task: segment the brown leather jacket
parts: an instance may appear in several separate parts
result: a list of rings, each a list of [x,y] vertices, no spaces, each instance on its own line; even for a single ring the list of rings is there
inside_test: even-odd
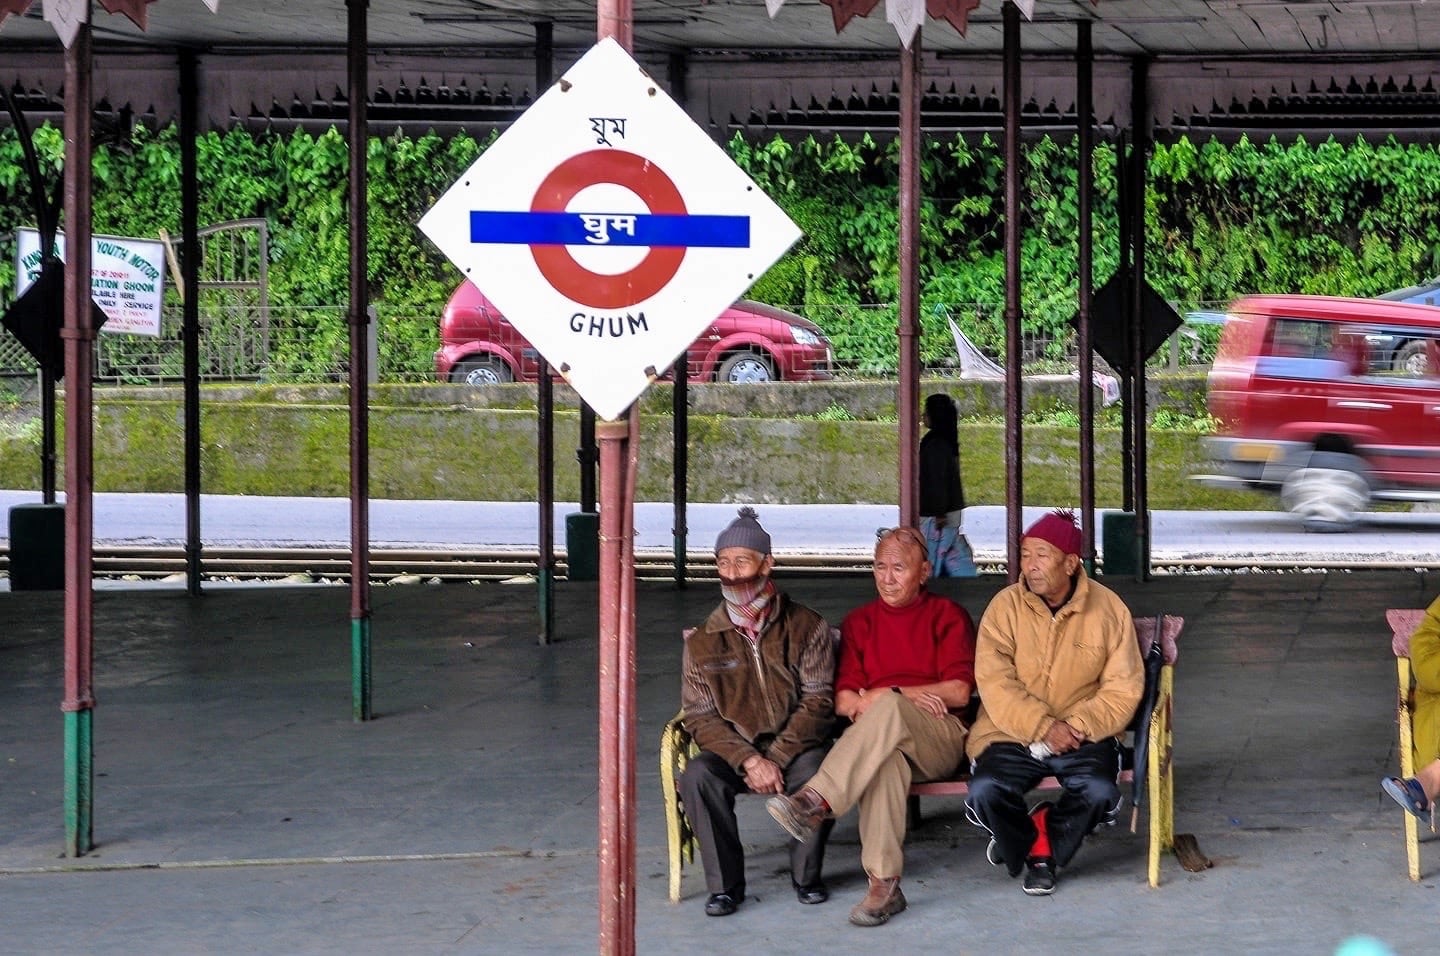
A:
[[[682,693],[683,725],[702,749],[714,752],[739,773],[745,760],[756,753],[766,757],[783,769],[798,755],[829,740],[834,722],[834,651],[829,624],[817,613],[777,591],[772,616],[754,645],[731,624],[723,603],[685,641],[682,666]]]

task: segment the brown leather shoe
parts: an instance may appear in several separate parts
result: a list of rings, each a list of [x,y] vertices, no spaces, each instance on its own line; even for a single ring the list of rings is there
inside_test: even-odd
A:
[[[793,838],[801,842],[809,842],[828,815],[830,809],[822,797],[811,788],[805,787],[793,795],[779,794],[768,799],[766,805],[768,812]]]
[[[881,878],[870,876],[868,892],[862,901],[853,908],[849,915],[849,921],[856,926],[870,927],[882,925],[895,915],[905,910],[908,905],[901,889],[899,877]]]

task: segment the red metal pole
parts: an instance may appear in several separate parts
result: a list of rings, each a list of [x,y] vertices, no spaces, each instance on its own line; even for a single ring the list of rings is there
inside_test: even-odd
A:
[[[537,407],[538,546],[537,573],[537,590],[539,625],[538,644],[548,645],[552,639],[554,628],[554,582],[556,567],[554,544],[554,412],[553,383],[550,365],[541,357],[538,362]],[[553,22],[535,22],[536,98],[542,95],[553,82]]]
[[[633,680],[633,643],[627,648],[626,612],[633,618],[633,608],[625,596],[625,540],[626,510],[623,464],[630,427],[628,421],[602,421],[596,427],[600,455],[599,684],[599,712],[600,734],[599,854],[600,952],[605,956],[631,956],[634,952],[634,816],[633,714],[626,711],[627,702],[633,710],[633,690],[625,690]]]
[[[636,634],[634,552],[634,504],[638,471],[639,413],[637,405],[632,405],[627,416],[620,558],[620,585],[618,703],[618,727],[620,822],[620,855],[625,902],[621,907],[621,944],[618,951],[628,954],[635,953],[636,819]]]
[[[633,0],[597,0],[597,15],[598,39],[613,38],[627,51],[633,52]]]
[[[1077,321],[1079,364],[1080,459],[1082,555],[1088,574],[1095,572],[1095,551],[1094,502],[1095,498],[1093,378],[1093,361],[1091,323],[1093,248],[1092,203],[1093,181],[1093,129],[1092,122],[1093,50],[1091,21],[1083,19],[1077,23],[1077,84],[1076,97],[1078,170],[1078,267],[1079,277]]]
[[[64,638],[65,799],[66,856],[79,857],[93,849],[93,581],[93,431],[92,386],[95,332],[91,294],[92,188],[92,110],[91,33],[87,17],[65,54],[65,169],[63,202],[66,239],[63,340],[66,420],[65,437],[65,605]]]
[[[352,715],[357,722],[372,718],[371,632],[368,489],[369,458],[368,425],[369,330],[367,252],[368,64],[367,60],[368,0],[346,0],[348,9],[347,61],[349,100],[348,146],[349,150],[349,346],[351,569]]]
[[[184,251],[182,274],[184,292],[182,300],[184,443],[184,476],[186,523],[186,560],[187,592],[193,596],[201,595],[202,544],[201,525],[202,459],[199,371],[200,326],[198,301],[200,249],[198,231],[199,205],[198,167],[198,119],[199,105],[198,54],[188,47],[179,53],[182,247]]]
[[[672,436],[673,458],[672,493],[673,515],[672,535],[673,545],[673,576],[676,587],[682,589],[686,587],[688,484],[688,349],[674,365],[672,399]],[[673,53],[669,56],[667,73],[673,99],[683,107],[687,106],[687,63],[683,53]]]
[[[1023,461],[1021,357],[1020,194],[1020,11],[1014,2],[1005,2],[1003,6],[1003,83],[1005,180],[1004,189],[1005,214],[1004,237],[1006,357],[1005,403],[1007,536],[1007,564],[1009,580],[1015,582],[1019,575],[1019,547],[1023,502]]]
[[[638,424],[637,411],[632,406],[627,421],[596,422],[600,461],[601,525],[599,582],[600,758],[599,839],[600,952],[605,956],[635,956],[635,897],[634,634],[633,573],[629,529],[633,527],[633,476],[622,470],[627,452],[634,456]],[[632,0],[599,0],[597,7],[598,39],[612,37],[630,52],[633,46]]]
[[[919,487],[918,464],[919,422],[919,277],[918,263],[920,178],[919,173],[921,94],[921,31],[917,29],[910,47],[901,54],[899,228],[900,293],[898,414],[899,424],[899,508],[901,524],[918,527]]]
[[[1131,417],[1134,450],[1132,460],[1135,507],[1135,580],[1143,582],[1150,578],[1150,561],[1147,465],[1146,398],[1145,354],[1144,347],[1146,267],[1145,190],[1149,138],[1148,75],[1148,60],[1136,57],[1132,62],[1132,122],[1133,142],[1131,159],[1134,202],[1131,207],[1133,255],[1132,310],[1132,381],[1133,409]]]

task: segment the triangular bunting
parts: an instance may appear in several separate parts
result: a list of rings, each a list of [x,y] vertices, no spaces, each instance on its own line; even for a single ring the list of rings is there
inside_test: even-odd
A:
[[[155,0],[98,0],[106,11],[112,14],[123,14],[133,22],[143,31],[147,29],[147,6]]]
[[[903,47],[909,49],[917,32],[921,26],[926,14],[926,0],[886,0],[886,19],[896,30]]]
[[[89,0],[45,0],[44,9],[44,19],[52,25],[65,48],[69,48],[77,35],[81,24],[87,22],[89,10]]]
[[[931,18],[946,20],[963,38],[966,34],[969,13],[980,5],[980,0],[928,0],[927,11]]]
[[[837,34],[856,16],[867,16],[877,4],[879,0],[823,0],[832,10],[832,17]]]
[[[0,0],[0,25],[11,15],[23,15],[26,10],[31,4],[32,0]]]

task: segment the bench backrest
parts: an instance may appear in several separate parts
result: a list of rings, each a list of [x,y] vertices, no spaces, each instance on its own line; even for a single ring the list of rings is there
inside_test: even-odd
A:
[[[1158,618],[1154,617],[1135,618],[1134,622],[1142,659],[1147,655],[1157,635],[1157,620],[1164,664],[1174,665],[1178,656],[1178,640],[1184,626],[1184,617],[1161,614]]]
[[[1392,630],[1392,651],[1396,657],[1409,657],[1409,648],[1411,636],[1425,617],[1427,611],[1422,608],[1391,608],[1386,611],[1386,619]]]

